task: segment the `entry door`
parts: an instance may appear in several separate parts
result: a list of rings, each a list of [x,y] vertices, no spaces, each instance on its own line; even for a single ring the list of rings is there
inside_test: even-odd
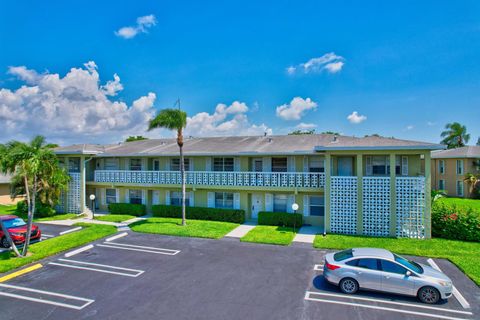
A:
[[[154,190],[152,193],[152,204],[155,205],[160,204],[160,195],[158,190]]]
[[[259,159],[253,159],[253,171],[256,172],[262,172],[263,170],[263,161],[260,157]]]
[[[252,218],[254,219],[258,219],[258,213],[263,210],[263,199],[264,199],[263,195],[259,194],[252,194]]]
[[[341,176],[353,176],[353,158],[351,157],[339,157],[337,162],[338,166],[338,175]]]

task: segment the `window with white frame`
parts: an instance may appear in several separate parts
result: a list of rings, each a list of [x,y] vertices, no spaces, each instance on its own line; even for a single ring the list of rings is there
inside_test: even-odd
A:
[[[180,171],[180,159],[178,158],[172,158],[171,161],[170,170],[175,171]],[[190,159],[186,158],[184,158],[184,165],[185,171],[189,171],[190,161]]]
[[[275,157],[271,159],[272,166],[271,164],[272,172],[286,172],[288,171],[287,162],[287,158],[285,157],[277,158],[279,157]]]
[[[80,172],[80,158],[74,157],[76,158],[69,158],[68,163],[68,171],[71,172],[77,173]]]
[[[141,171],[142,169],[142,160],[140,159],[130,159],[130,170],[133,171]]]
[[[287,212],[287,202],[288,196],[285,194],[275,194],[273,197],[273,212]]]
[[[154,159],[153,162],[153,170],[156,171],[160,171],[160,161],[158,159]]]
[[[215,208],[233,209],[234,205],[234,195],[233,193],[225,192],[215,192]]]
[[[390,156],[366,156],[366,174],[367,176],[371,175],[375,176],[390,175]],[[395,157],[395,175],[408,175],[408,156],[399,156],[399,155]],[[402,171],[402,166],[404,168]]]
[[[311,157],[309,163],[309,172],[322,172],[322,174],[325,170],[325,163],[324,158],[320,157]]]
[[[104,167],[105,170],[118,170],[118,159],[112,158],[105,158]]]
[[[324,216],[325,210],[325,204],[324,197],[322,196],[310,196],[309,199],[309,205],[310,215],[313,216]]]
[[[375,175],[386,175],[387,173],[387,163],[388,161],[386,156],[372,156],[371,164],[372,166],[372,174]]]
[[[234,171],[234,158],[214,158],[213,161],[213,171]]]
[[[459,180],[457,180],[456,185],[456,191],[458,196],[464,196],[464,186],[463,181]]]
[[[111,189],[107,188],[106,191],[106,203],[107,205],[112,203],[116,203],[117,201],[117,190],[115,189]]]
[[[445,174],[445,161],[443,160],[439,160],[439,164],[438,162],[439,167],[438,169],[440,174]]]
[[[441,190],[445,190],[445,180],[441,179],[439,180],[438,189]]]
[[[181,206],[182,204],[182,192],[180,191],[176,191],[174,192],[170,192],[170,204],[176,206]],[[186,206],[190,206],[190,200],[189,202],[190,197],[190,193],[188,192],[186,192],[185,203]]]
[[[456,160],[456,169],[457,175],[463,175],[464,173],[464,164],[463,160]]]
[[[142,190],[136,189],[130,189],[129,192],[129,202],[132,204],[142,204]]]

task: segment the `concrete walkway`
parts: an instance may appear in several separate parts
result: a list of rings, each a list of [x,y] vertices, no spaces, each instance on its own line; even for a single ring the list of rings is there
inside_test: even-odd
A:
[[[245,223],[239,226],[226,235],[226,237],[238,238],[242,238],[244,236],[258,224],[255,222],[245,222]]]
[[[324,233],[323,232],[323,228],[319,227],[311,226],[304,226],[300,228],[293,241],[296,242],[307,243],[311,243],[313,244],[315,237],[315,235]]]

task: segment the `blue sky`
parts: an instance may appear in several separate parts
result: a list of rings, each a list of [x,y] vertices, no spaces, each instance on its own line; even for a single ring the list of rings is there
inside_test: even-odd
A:
[[[470,143],[474,144],[480,135],[480,63],[480,3],[476,1],[403,1],[399,3],[380,1],[363,2],[339,1],[263,1],[136,1],[92,1],[2,2],[0,6],[0,125],[7,132],[0,140],[24,139],[38,133],[60,143],[83,142],[116,142],[131,134],[144,134],[145,124],[156,110],[172,106],[178,97],[190,117],[188,135],[260,134],[265,131],[283,135],[296,128],[315,128],[318,132],[329,130],[357,136],[374,133],[408,139],[438,142],[440,133],[447,122],[457,121],[465,124],[472,136]],[[169,133],[158,131],[146,135],[158,137]]]

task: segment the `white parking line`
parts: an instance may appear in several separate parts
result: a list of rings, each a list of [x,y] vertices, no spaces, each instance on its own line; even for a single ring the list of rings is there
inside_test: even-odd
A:
[[[460,310],[448,309],[431,306],[418,304],[414,303],[406,303],[381,299],[370,298],[343,294],[328,293],[320,292],[306,291],[311,295],[317,295],[331,297],[337,297],[347,299],[357,300],[364,301],[369,301],[388,304],[419,308],[440,311],[455,313],[468,315],[472,315],[472,312],[464,311]]]
[[[53,236],[55,235],[45,234],[43,232],[42,237],[47,237],[47,238],[51,237],[55,237]]]
[[[175,250],[156,248],[152,248],[155,250],[143,249],[142,250],[143,247],[139,246],[130,247],[134,245],[132,245],[124,246],[126,245],[120,246],[116,243],[115,243],[109,242],[111,243],[101,244],[97,244],[97,246],[110,248],[126,250],[134,251],[151,253],[167,255],[175,255],[179,253],[181,251]],[[145,248],[151,248],[153,247],[144,247]],[[159,250],[166,250],[164,251],[157,251]]]
[[[470,308],[470,304],[468,302],[453,284],[452,286],[452,292],[455,297],[459,302],[462,306],[462,307],[466,309]],[[438,265],[435,263],[433,259],[429,258],[427,261],[433,268],[441,272],[442,272]]]
[[[94,246],[90,244],[86,246],[72,251],[65,254],[65,257],[70,257],[82,252],[93,248]]]
[[[62,235],[73,232],[77,231],[83,228],[81,227],[75,227],[77,228],[73,228],[59,233],[61,235]]]
[[[310,297],[310,292],[306,291],[305,300],[327,303],[351,306],[378,310],[389,311],[399,313],[422,316],[427,317],[438,319],[455,320],[468,320],[466,319],[447,316],[429,313],[420,312],[408,310],[397,309],[379,306],[356,303],[340,301],[323,299],[315,298]]]
[[[174,255],[178,254],[181,250],[175,250],[162,248],[146,246],[135,245],[122,243],[110,242],[104,242],[104,245],[115,246],[125,247],[145,250],[156,251],[154,252],[170,255]]]
[[[144,273],[144,271],[140,270],[113,266],[109,265],[100,264],[85,262],[74,260],[62,259],[58,259],[59,261],[66,262],[64,263],[51,262],[48,264],[70,268],[85,270],[118,275],[130,277],[137,277]],[[113,271],[89,267],[87,266],[92,266],[104,268],[114,270],[119,270],[133,272],[129,273],[117,271]]]
[[[314,270],[317,271],[323,271],[323,269],[324,265],[320,264],[316,264],[315,266],[314,264]]]
[[[112,237],[106,239],[105,241],[108,242],[124,237],[128,235],[128,233],[126,232],[122,233],[121,233]]]
[[[23,287],[15,286],[14,285],[0,284],[0,288],[1,287],[18,290],[42,294],[44,295],[58,297],[71,300],[75,300],[80,301],[85,303],[79,306],[55,301],[42,298],[37,298],[26,296],[21,295],[13,293],[5,292],[0,291],[0,295],[14,298],[47,304],[68,308],[77,310],[81,310],[95,301],[96,300],[89,299],[68,295],[52,292]]]

